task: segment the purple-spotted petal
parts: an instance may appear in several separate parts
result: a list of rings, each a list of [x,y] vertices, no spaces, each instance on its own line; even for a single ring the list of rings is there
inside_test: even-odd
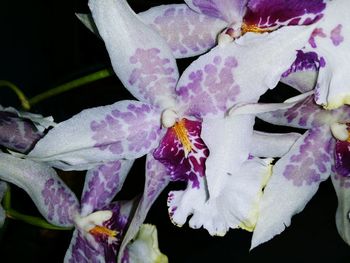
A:
[[[228,23],[236,23],[241,22],[243,16],[245,12],[247,0],[185,0],[185,1],[189,7],[197,12],[204,14],[211,17],[215,17],[224,20]]]
[[[293,215],[302,211],[307,203],[316,192],[321,182],[328,178],[330,174],[334,148],[334,142],[328,125],[314,128],[305,133],[293,146],[290,151],[277,162],[274,167],[272,176],[268,182],[263,195],[260,207],[259,217],[254,232],[252,242],[252,249],[260,244],[269,240],[289,226]]]
[[[43,135],[36,127],[32,121],[28,119],[19,117],[15,112],[5,111],[0,111],[0,145],[5,147],[9,149],[24,153],[28,152]]]
[[[327,111],[325,110],[314,102],[314,96],[309,96],[304,100],[297,103],[293,106],[288,109],[279,110],[271,112],[259,114],[258,117],[267,122],[277,125],[281,125],[294,127],[307,129],[311,128],[315,126],[319,126],[323,124],[332,120],[337,121],[337,115],[333,117],[335,111]]]
[[[95,0],[90,0],[89,5],[96,25],[109,53],[114,71],[123,83],[126,88],[138,99],[164,108],[173,106],[174,102],[174,90],[178,77],[178,72],[175,60],[168,45],[162,37],[149,26],[143,23],[140,19],[131,9],[125,0],[107,0],[103,1]]]
[[[83,229],[77,228],[74,232],[70,245],[66,253],[64,260],[65,263],[83,263],[87,262],[114,263],[121,243],[122,238],[133,208],[133,202],[117,202],[105,207],[104,210],[112,211],[112,217],[101,225],[113,231],[117,231],[117,235],[111,238],[105,235],[92,234],[87,232]]]
[[[282,82],[294,88],[303,93],[310,91],[315,88],[317,80],[318,72],[319,68],[324,66],[324,59],[319,57],[316,52],[305,52],[302,50],[298,50],[296,58],[291,67],[287,71],[282,74],[281,82]]]
[[[120,253],[119,253],[117,262],[121,262],[124,254],[124,251],[127,245],[135,236],[139,230],[140,227],[145,219],[148,212],[155,200],[168,184],[170,180],[170,177],[167,173],[166,169],[163,164],[162,164],[153,158],[152,154],[148,154],[146,161],[146,178],[143,196],[142,197],[134,215],[132,220],[126,233],[120,248]]]
[[[116,160],[118,161],[109,162],[98,166],[88,171],[86,175],[84,187],[81,200],[81,216],[85,216],[96,210],[100,210],[111,202],[115,196],[121,189],[128,173],[133,163],[133,160]]]
[[[42,215],[51,223],[58,226],[72,226],[74,216],[78,213],[79,205],[77,198],[74,194],[57,175],[53,169],[43,164],[27,160],[16,158],[8,154],[0,153],[0,179],[14,184],[26,191],[32,199]]]
[[[37,159],[48,162],[52,165],[59,168],[68,170],[77,169],[85,170],[94,167],[102,162],[113,161],[119,159],[134,159],[144,155],[154,148],[158,145],[161,132],[160,118],[160,114],[159,110],[147,104],[134,101],[121,101],[111,105],[88,109],[59,124],[44,137],[29,154],[30,158]]]
[[[336,224],[338,231],[340,235],[346,243],[350,245],[350,202],[349,204],[350,196],[350,177],[344,177],[335,173],[331,176],[338,200],[338,205],[336,213]]]
[[[247,6],[247,11],[244,20],[247,25],[254,25],[263,28],[268,28],[289,25],[309,25],[319,20],[323,16],[323,12],[326,6],[326,5],[324,0],[310,0],[306,1],[294,0],[250,0]]]
[[[338,141],[337,139],[335,146],[335,157],[334,155],[335,161],[334,168],[336,173],[341,176],[346,177],[350,177],[350,143],[347,141]]]
[[[186,157],[184,147],[175,132],[174,128],[169,128],[161,141],[159,146],[153,153],[154,158],[163,164],[166,168],[167,172],[170,176],[172,181],[183,181],[190,182],[194,188],[199,188],[199,178],[204,176],[205,172],[205,161],[209,153],[207,148],[200,136],[202,128],[202,125],[200,121],[194,121],[183,119],[182,121],[187,133],[188,138],[192,145],[192,149]]]
[[[186,114],[202,117],[207,116],[224,116],[227,110],[238,103],[245,102],[256,102],[267,90],[275,87],[280,79],[281,75],[288,69],[295,59],[296,51],[302,48],[310,35],[312,28],[296,27],[285,27],[269,34],[258,34],[248,33],[234,42],[222,47],[217,47],[212,50],[195,61],[187,68],[180,79],[176,89],[179,103],[183,108]],[[292,40],[290,38],[291,34],[294,36]]]
[[[2,181],[0,181],[0,204],[2,200],[4,196],[5,195],[8,188],[8,186],[6,182]],[[6,218],[6,213],[2,206],[0,205],[0,228],[2,227]]]
[[[347,83],[349,83],[350,79],[348,72],[348,62],[350,59],[350,51],[349,46],[350,30],[347,25],[350,23],[350,18],[347,11],[350,7],[350,3],[345,0],[339,1],[329,1],[329,2],[325,11],[324,19],[318,23],[317,28],[312,35],[309,42],[310,44],[309,50],[316,52],[319,56],[324,58],[325,63],[324,67],[321,67],[319,72],[317,84],[316,97],[316,102],[319,104],[324,106],[328,109],[338,108],[344,104],[350,104],[350,94]]]
[[[215,46],[218,33],[224,29],[227,25],[225,21],[194,12],[184,4],[172,4],[154,7],[144,12],[138,14],[142,20],[153,28],[166,40],[172,51],[175,58],[180,58],[189,57],[202,54],[214,46]]]

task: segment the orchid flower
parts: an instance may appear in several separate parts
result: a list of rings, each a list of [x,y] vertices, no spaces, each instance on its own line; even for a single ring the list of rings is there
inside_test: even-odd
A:
[[[350,93],[348,87],[343,84],[349,82],[346,63],[350,58],[349,46],[346,42],[350,35],[350,19],[347,12],[350,6],[349,1],[344,0],[330,1],[323,0],[305,1],[287,1],[275,0],[271,1],[259,0],[185,0],[186,4],[157,6],[139,14],[141,18],[155,29],[164,37],[171,48],[175,57],[179,58],[197,55],[205,52],[216,44],[216,35],[220,46],[248,32],[256,32],[260,33],[273,31],[285,26],[308,25],[317,25],[305,43],[305,47],[298,52],[292,71],[304,71],[311,63],[303,64],[300,59],[306,56],[316,62],[319,73],[316,79],[307,77],[304,81],[315,82],[317,92],[315,98],[317,103],[329,109],[333,109],[345,104],[350,104]],[[281,81],[287,83],[291,81],[295,82],[294,77],[299,83],[305,74],[294,74],[290,76],[291,71],[283,73]]]
[[[350,246],[350,206],[349,202],[350,194],[350,167],[349,163],[350,153],[349,133],[350,111],[349,106],[344,106],[335,110],[325,110],[314,102],[313,95],[289,108],[259,115],[264,120],[276,125],[282,125],[306,129],[307,131],[292,147],[289,152],[275,163],[272,175],[264,191],[261,203],[258,220],[253,235],[252,248],[267,241],[284,230],[286,226],[290,225],[292,216],[301,211],[316,192],[320,183],[330,176],[338,197],[338,208],[336,214],[336,224],[340,235]]]
[[[109,204],[121,187],[133,162],[125,160],[107,163],[90,170],[87,174],[80,208],[75,196],[59,178],[54,170],[42,164],[16,158],[8,154],[0,152],[0,178],[5,181],[0,181],[0,201],[7,190],[7,181],[13,183],[27,191],[45,218],[51,223],[55,225],[69,227],[74,224],[77,228],[74,232],[71,244],[65,258],[65,262],[89,262],[93,261],[104,262],[115,262],[116,255],[124,229],[128,222],[128,218],[131,213],[132,203],[126,204]],[[45,119],[40,116],[27,113],[20,113],[11,108],[0,111],[1,137],[0,144],[12,150],[25,152],[32,148],[38,139],[44,135],[35,127],[34,123],[43,128],[39,123],[47,125],[52,124],[51,119]],[[152,253],[155,258],[165,258],[156,248],[157,243],[155,239],[152,248],[133,245],[128,251],[133,255],[127,263],[138,262],[139,253]],[[0,226],[3,225],[6,215],[4,210],[0,206]],[[144,240],[147,235],[143,234]]]
[[[43,164],[24,159],[20,159],[5,153],[0,153],[0,179],[14,184],[24,189],[30,196],[41,213],[48,222],[54,225],[64,227],[75,227],[72,240],[65,256],[64,262],[115,262],[116,257],[124,231],[133,214],[135,201],[110,203],[122,184],[121,180],[127,174],[132,162],[130,161],[119,161],[102,165],[90,170],[87,174],[82,196],[81,205],[74,194],[57,175],[55,170]],[[126,263],[138,262],[131,260]]]
[[[257,0],[185,0],[185,4],[177,4],[157,6],[139,14],[143,20],[157,30],[167,41],[173,52],[175,57],[179,58],[193,56],[201,54],[216,45],[216,39],[219,45],[223,45],[232,41],[248,32],[262,33],[273,31],[283,26],[308,25],[314,23],[321,18],[325,7],[325,1],[321,0],[303,1],[296,0],[290,1],[272,0],[274,1]]]
[[[266,32],[270,32],[284,26],[309,25],[318,21],[322,16],[326,5],[324,0],[301,1],[297,0],[291,1],[271,0],[273,1],[259,0],[185,0],[185,4],[175,4],[156,6],[138,14],[141,19],[147,24],[151,26],[165,39],[172,51],[175,58],[181,58],[194,56],[202,54],[215,46],[218,39],[219,45],[223,45],[236,39],[248,32],[262,33]],[[98,33],[92,19],[89,15],[81,14],[77,14],[78,18],[93,32]]]
[[[194,228],[204,227],[213,235],[223,235],[231,228],[241,227],[250,231],[255,227],[260,196],[270,173],[270,159],[260,159],[256,157],[282,156],[298,138],[296,134],[274,135],[253,132],[254,114],[231,117],[229,112],[232,107],[241,103],[257,102],[260,96],[269,89],[276,86],[281,75],[293,62],[296,51],[302,48],[313,27],[286,27],[268,34],[249,33],[223,48],[218,46],[195,61],[188,67],[180,78],[172,52],[163,38],[155,31],[144,23],[130,8],[125,1],[108,0],[104,1],[91,0],[89,4],[96,25],[109,53],[114,70],[124,85],[139,101],[121,101],[112,105],[88,109],[59,124],[44,137],[29,154],[30,159],[44,161],[59,169],[88,169],[104,162],[120,160],[132,160],[146,155],[146,182],[143,196],[121,246],[121,252],[136,234],[153,202],[169,182],[181,180],[187,182],[187,188],[183,191],[173,191],[169,193],[168,203],[171,220],[179,226],[183,225],[191,214],[190,226]],[[291,34],[296,36],[290,41]],[[276,145],[276,138],[281,143]]]
[[[0,104],[0,146],[5,148],[5,149],[22,153],[26,153],[32,149],[37,141],[44,135],[44,132],[48,127],[56,125],[51,117],[47,117],[45,118],[40,115],[18,111],[13,108],[3,108]],[[0,180],[0,202],[7,191],[7,183]],[[6,214],[3,208],[0,205],[0,226],[1,228],[6,218]],[[0,169],[0,175],[2,172]],[[2,152],[0,149],[0,153]]]

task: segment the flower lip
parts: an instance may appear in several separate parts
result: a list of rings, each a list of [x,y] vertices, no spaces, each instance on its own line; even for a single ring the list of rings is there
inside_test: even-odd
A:
[[[171,128],[174,130],[177,137],[180,141],[184,149],[184,153],[186,158],[187,158],[189,153],[193,148],[193,146],[188,136],[188,132],[185,126],[185,120],[183,119],[175,123],[175,125]]]

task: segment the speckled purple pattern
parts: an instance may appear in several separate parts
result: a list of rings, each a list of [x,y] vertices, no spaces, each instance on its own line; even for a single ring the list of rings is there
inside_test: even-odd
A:
[[[302,128],[306,128],[321,125],[322,123],[322,118],[326,113],[321,106],[317,105],[314,101],[313,96],[311,96],[306,99],[305,100],[298,103],[294,106],[287,110],[284,114],[284,116],[287,120],[289,124],[294,123],[298,124],[297,125],[293,125]]]
[[[127,152],[132,152],[137,153],[141,151],[147,151],[157,140],[161,130],[160,127],[160,117],[156,117],[155,111],[152,106],[146,104],[136,103],[131,103],[126,107],[125,111],[119,110],[114,110],[102,120],[98,120],[92,121],[90,126],[93,133],[92,139],[97,142],[94,146],[98,148],[102,151],[108,151],[116,155],[121,155]]]
[[[319,57],[317,53],[315,52],[303,52],[302,50],[298,50],[296,59],[288,70],[282,74],[282,77],[286,77],[290,74],[295,72],[306,71],[314,71],[319,70],[320,67],[324,67],[325,65],[325,61],[323,57]]]
[[[344,41],[344,37],[342,35],[342,31],[341,33],[343,26],[340,24],[338,24],[331,32],[331,33],[330,37],[334,46],[338,46],[339,45]]]
[[[238,65],[237,60],[231,56],[223,58],[220,56],[216,56],[211,63],[206,64],[202,69],[186,73],[188,78],[188,83],[177,88],[177,93],[181,102],[187,104],[187,110],[186,114],[200,118],[208,114],[216,114],[220,112],[226,112],[231,107],[232,107],[236,99],[240,92],[240,88],[235,81],[234,70]]]
[[[319,20],[323,16],[322,12],[325,9],[326,5],[323,0],[310,0],[306,1],[296,0],[251,0],[248,4],[248,9],[244,18],[245,23],[251,25],[255,25],[261,28],[267,28],[276,26],[289,25],[308,25],[313,23]]]
[[[171,91],[175,89],[175,87],[177,80],[175,76],[175,72],[178,72],[170,65],[170,59],[160,57],[160,49],[154,48],[148,49],[144,49],[138,48],[135,52],[133,56],[130,57],[129,61],[131,65],[134,65],[134,68],[128,80],[129,84],[133,86],[137,86],[144,99],[152,104],[155,104],[157,97],[162,94],[167,94]]]
[[[48,220],[58,219],[59,223],[63,225],[69,225],[73,224],[73,219],[74,213],[77,213],[78,207],[75,197],[72,192],[68,191],[68,188],[59,181],[52,178],[47,180],[41,193],[48,211],[47,212],[47,216]]]
[[[166,40],[174,54],[178,53],[183,54],[207,50],[215,45],[216,41],[216,35],[215,35],[207,29],[216,27],[217,20],[208,16],[201,15],[194,12],[186,6],[182,6],[180,7],[171,7],[165,10],[164,13],[158,16],[152,21],[151,26],[155,28],[158,33]],[[174,34],[175,31],[178,34]]]
[[[316,42],[316,38],[326,38],[327,36],[324,32],[322,28],[317,28],[315,29],[314,29],[310,37],[309,41],[308,41],[311,46],[311,47],[315,48],[317,47]]]
[[[316,127],[308,131],[307,134],[302,143],[299,147],[299,151],[297,152],[289,158],[289,164],[285,168],[283,174],[287,179],[292,181],[295,186],[311,185],[320,182],[322,179],[322,175],[328,175],[331,171],[331,166],[330,164],[333,157],[334,149],[334,142],[333,138],[329,136],[329,131],[325,133],[325,129],[329,129],[327,125]]]
[[[205,176],[205,162],[210,152],[200,137],[201,129],[201,122],[184,119],[184,125],[187,131],[188,137],[193,147],[187,157],[185,157],[184,148],[181,142],[177,137],[173,128],[168,129],[158,148],[153,153],[154,158],[164,164],[173,181],[179,181],[191,182],[193,188],[199,188],[199,178]]]
[[[119,160],[118,161],[110,162],[99,166],[89,171],[86,176],[86,181],[83,192],[81,202],[83,211],[85,206],[89,206],[89,210],[99,210],[103,207],[110,203],[116,194],[120,189],[122,187],[120,175],[122,164],[123,161]]]
[[[128,218],[120,213],[120,205],[116,204],[104,208],[105,210],[109,210],[113,211],[113,215],[111,219],[103,223],[103,226],[108,228],[112,230],[116,230],[118,234],[115,239],[111,240],[106,236],[102,235],[98,236],[92,236],[97,243],[91,244],[90,240],[85,237],[80,230],[78,230],[72,241],[71,248],[72,251],[68,262],[73,263],[94,262],[99,263],[101,262],[114,263],[116,259],[117,252],[120,246],[120,242],[127,224]],[[85,235],[91,235],[86,233]]]
[[[335,162],[334,167],[336,174],[345,177],[349,177],[350,179],[350,143],[346,141],[341,141],[337,140],[335,146]]]
[[[0,111],[0,145],[5,147],[22,153],[26,153],[34,147],[35,143],[43,136],[37,129],[32,122],[28,119],[18,117],[15,113],[3,111]]]
[[[148,204],[152,204],[160,193],[169,182],[170,178],[170,176],[163,167],[160,168],[159,166],[164,166],[156,160],[155,159],[151,159],[147,161],[146,166],[146,176],[145,191],[144,196],[148,197],[143,200]]]
[[[342,34],[343,25],[341,24],[339,24],[329,31],[331,32],[329,32],[327,31],[322,28],[318,28],[314,29],[308,42],[312,48],[317,48],[317,39],[319,38],[323,38],[323,39],[327,38],[330,39],[334,46],[336,47],[343,43],[344,42],[344,38]]]

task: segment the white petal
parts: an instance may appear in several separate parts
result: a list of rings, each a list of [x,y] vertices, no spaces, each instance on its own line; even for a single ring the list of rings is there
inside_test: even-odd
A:
[[[287,153],[295,142],[299,139],[301,135],[297,133],[284,133],[286,134],[278,133],[266,133],[262,132],[254,131],[252,138],[252,146],[250,150],[250,154],[257,157],[281,157]]]
[[[303,210],[307,203],[317,191],[320,183],[329,177],[331,170],[331,161],[333,157],[333,150],[334,146],[328,125],[314,129],[304,134],[294,145],[291,150],[276,163],[273,169],[273,173],[265,188],[260,207],[259,217],[253,235],[251,248],[253,248],[264,242],[268,241],[276,235],[280,233],[291,224],[291,219],[293,215]]]
[[[347,84],[350,83],[349,67],[350,55],[350,29],[348,25],[350,24],[350,16],[347,14],[350,7],[350,2],[346,0],[338,0],[336,1],[328,1],[324,14],[324,19],[317,24],[318,30],[322,30],[324,37],[314,36],[314,46],[309,48],[310,51],[316,51],[319,56],[324,58],[325,66],[320,68],[317,84],[317,95],[316,102],[319,104],[324,106],[328,109],[338,108],[344,104],[350,104],[350,92]]]
[[[137,99],[165,108],[173,106],[175,94],[174,90],[178,77],[178,72],[176,62],[169,47],[163,38],[149,26],[143,23],[137,15],[133,11],[125,0],[90,0],[89,5],[96,25],[109,53],[114,71],[126,87]]]
[[[216,45],[216,38],[220,31],[227,26],[227,22],[192,11],[186,4],[172,4],[170,5],[163,5],[154,7],[144,12],[138,14],[143,21],[154,28],[167,42],[176,58],[180,58],[189,57],[202,54],[211,48]]]

